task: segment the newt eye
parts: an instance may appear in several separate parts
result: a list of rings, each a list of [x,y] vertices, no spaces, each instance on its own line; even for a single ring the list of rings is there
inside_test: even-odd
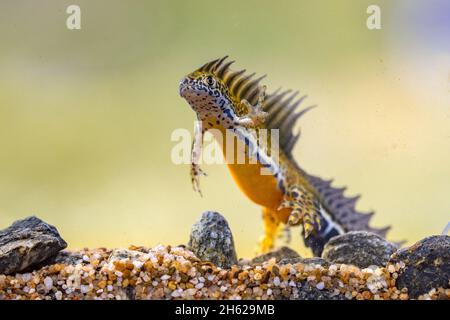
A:
[[[215,83],[215,79],[211,76],[207,76],[205,79],[205,83],[209,86],[214,86],[216,82]]]

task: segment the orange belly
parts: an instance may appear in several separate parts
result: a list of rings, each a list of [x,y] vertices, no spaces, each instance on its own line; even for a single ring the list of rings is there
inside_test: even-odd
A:
[[[233,178],[243,193],[255,203],[268,208],[277,208],[281,202],[283,196],[277,187],[277,181],[273,175],[262,175],[261,172],[262,166],[259,164],[227,164]]]
[[[230,146],[231,154],[228,154],[226,145],[228,140],[223,138],[225,131],[223,127],[216,127],[217,131],[212,132],[221,145],[223,153],[232,176],[239,188],[251,201],[272,211],[279,221],[285,224],[290,214],[290,209],[277,210],[283,199],[283,193],[278,189],[277,180],[272,174],[261,174],[263,168],[260,163],[249,163],[248,150],[246,146],[242,143],[234,143]],[[245,160],[240,162],[238,161],[239,155],[244,155]]]
[[[287,209],[277,210],[283,199],[283,195],[277,186],[277,181],[273,175],[261,175],[261,170],[262,166],[259,164],[227,164],[233,178],[240,189],[251,201],[266,208],[271,210],[278,220],[283,223],[286,223],[290,214],[291,210]]]

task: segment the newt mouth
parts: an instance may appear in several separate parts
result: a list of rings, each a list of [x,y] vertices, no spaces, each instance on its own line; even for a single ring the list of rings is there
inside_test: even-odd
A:
[[[188,80],[189,79],[184,78],[180,80],[179,87],[179,93],[181,97],[186,98],[186,93],[192,90],[192,87],[189,85]]]
[[[179,92],[180,96],[184,98],[184,94],[185,95],[187,88],[187,84],[186,86],[185,80],[181,80],[179,86]]]

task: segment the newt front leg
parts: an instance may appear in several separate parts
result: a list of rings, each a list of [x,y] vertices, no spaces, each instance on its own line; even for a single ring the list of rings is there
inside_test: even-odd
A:
[[[246,107],[248,111],[247,115],[240,117],[235,120],[235,124],[243,126],[247,128],[251,127],[255,127],[263,123],[269,114],[263,110],[263,105],[265,97],[265,91],[267,87],[263,86],[259,96],[257,104],[253,107],[246,99],[242,99],[240,103]]]
[[[191,180],[194,191],[199,193],[201,197],[202,195],[199,181],[201,176],[206,176],[206,173],[201,170],[199,163],[202,151],[203,138],[205,130],[202,127],[202,121],[196,121],[195,123],[194,138],[191,149],[191,172],[190,170]]]

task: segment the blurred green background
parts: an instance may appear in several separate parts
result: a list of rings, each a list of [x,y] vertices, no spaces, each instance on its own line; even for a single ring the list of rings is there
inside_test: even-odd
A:
[[[271,90],[280,86],[298,89],[309,96],[308,103],[320,106],[301,120],[302,137],[294,152],[299,164],[311,173],[335,179],[335,185],[348,185],[348,194],[362,194],[358,209],[376,211],[373,226],[393,225],[389,239],[413,242],[425,236],[440,233],[450,218],[450,44],[450,7],[448,1],[332,1],[123,1],[115,0],[39,1],[5,0],[0,6],[0,229],[15,220],[33,214],[55,225],[72,248],[187,243],[190,228],[204,210],[217,210],[226,216],[233,231],[240,256],[252,256],[262,229],[260,210],[240,193],[223,165],[206,166],[209,176],[202,180],[203,199],[192,191],[188,166],[171,164],[171,132],[177,128],[193,129],[194,113],[178,94],[178,81],[186,74],[207,61],[228,54],[237,61],[236,67],[268,74],[266,83]],[[71,4],[80,5],[82,14],[82,30],[66,29],[66,8]],[[382,30],[366,29],[367,6],[378,3],[382,11]],[[307,256],[298,235],[299,229],[294,229],[293,247]]]

